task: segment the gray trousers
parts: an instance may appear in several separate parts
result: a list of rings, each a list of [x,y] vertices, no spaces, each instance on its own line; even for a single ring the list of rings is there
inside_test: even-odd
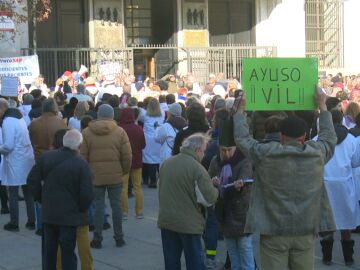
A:
[[[9,201],[10,219],[10,223],[17,226],[19,225],[19,205],[18,198],[19,186],[10,186],[8,187],[9,191]],[[26,205],[27,214],[28,222],[35,222],[35,212],[34,201],[33,196],[29,189],[28,185],[23,185],[22,188],[23,193]]]
[[[94,203],[94,208],[95,206],[94,213],[94,240],[98,241],[102,241],[102,232],[104,220],[105,198],[105,194],[106,190],[107,190],[111,208],[112,210],[112,216],[114,235],[114,240],[119,240],[123,238],[122,223],[121,196],[121,190],[122,188],[120,184],[116,185],[94,186],[94,196],[95,194]]]

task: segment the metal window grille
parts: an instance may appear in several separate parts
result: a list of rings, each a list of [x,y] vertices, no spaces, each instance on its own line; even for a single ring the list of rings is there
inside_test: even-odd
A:
[[[343,0],[305,0],[305,7],[306,41],[306,57],[317,57],[319,60],[319,67],[324,69],[331,68],[339,68],[343,67]]]

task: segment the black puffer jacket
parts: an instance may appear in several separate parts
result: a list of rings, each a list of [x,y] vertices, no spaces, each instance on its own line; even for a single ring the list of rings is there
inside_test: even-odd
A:
[[[188,137],[196,133],[205,133],[209,130],[209,126],[204,124],[203,125],[199,124],[192,124],[194,125],[190,125],[182,130],[178,132],[175,138],[172,154],[173,155],[175,155],[179,153],[180,152],[180,148],[182,144],[183,141]]]
[[[222,199],[220,196],[216,204],[216,213],[223,230],[224,236],[230,238],[239,237],[244,235],[244,229],[246,221],[246,217],[249,205],[251,190],[251,184],[246,184],[239,192],[234,187],[226,188]],[[224,165],[229,164],[231,165],[232,173],[231,183],[239,179],[247,179],[252,178],[253,173],[251,164],[249,159],[248,159],[237,149],[234,155],[227,163],[222,162],[219,155],[215,156],[210,163],[209,171],[210,177],[219,176]]]

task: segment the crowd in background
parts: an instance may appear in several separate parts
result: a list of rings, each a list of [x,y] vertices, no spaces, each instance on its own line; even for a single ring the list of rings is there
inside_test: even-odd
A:
[[[26,125],[21,134],[25,141],[29,141],[28,148],[16,153],[12,160],[7,160],[8,151],[1,144],[0,151],[3,156],[2,171],[13,170],[17,166],[22,166],[15,155],[27,156],[26,169],[22,171],[25,175],[15,176],[22,181],[15,183],[8,182],[1,177],[1,213],[5,214],[10,211],[11,217],[10,221],[4,228],[11,231],[19,231],[18,210],[18,188],[22,185],[27,207],[28,218],[27,229],[36,229],[37,234],[42,235],[41,206],[38,202],[34,204],[26,184],[26,175],[41,155],[48,150],[59,148],[55,135],[61,130],[75,129],[82,133],[84,142],[81,153],[89,163],[93,173],[102,161],[111,159],[111,153],[102,153],[100,145],[98,153],[90,153],[92,137],[91,133],[100,134],[121,126],[118,137],[125,138],[121,145],[128,144],[129,148],[121,150],[129,165],[122,164],[124,172],[114,171],[110,166],[106,168],[119,178],[122,188],[107,192],[118,192],[119,198],[114,194],[110,199],[116,246],[124,245],[122,229],[118,219],[126,220],[129,214],[128,197],[135,195],[135,214],[138,219],[144,218],[142,190],[143,184],[153,189],[158,187],[159,169],[166,160],[179,153],[184,140],[195,133],[207,134],[210,139],[201,159],[202,165],[212,178],[224,177],[229,164],[233,171],[233,180],[253,178],[251,162],[236,146],[233,140],[221,137],[221,123],[226,122],[231,116],[230,112],[241,84],[236,78],[226,78],[224,74],[210,74],[206,85],[200,85],[192,74],[168,74],[160,80],[150,78],[140,81],[125,68],[121,74],[89,76],[77,72],[65,71],[57,81],[54,88],[46,85],[41,75],[28,87],[22,87],[18,99],[9,99],[8,104],[4,111],[4,118],[9,115],[17,119],[23,118]],[[218,238],[225,237],[229,256],[224,269],[230,269],[230,260],[234,269],[255,269],[252,242],[252,238],[243,232],[250,198],[251,184],[225,192],[220,190],[219,199],[215,205],[207,207],[206,223],[203,229],[205,244],[205,266],[209,269],[217,267],[216,252]],[[343,176],[335,175],[331,168],[325,170],[325,183],[331,182],[334,177],[347,178],[350,172],[352,179],[358,176],[359,161],[353,156],[358,155],[359,142],[356,137],[360,134],[360,76],[343,76],[339,73],[319,79],[319,85],[326,90],[328,97],[326,103],[328,109],[332,114],[338,137],[338,144],[348,138],[350,145],[340,151],[350,155],[346,158],[340,157],[335,167],[344,162],[350,162],[351,172],[346,171]],[[292,115],[303,119],[307,126],[306,140],[316,140],[319,128],[318,111],[273,112],[248,112],[247,117],[252,137],[260,142],[280,141],[279,122]],[[342,236],[345,263],[351,264],[354,243],[349,232],[359,224],[358,201],[360,197],[359,187],[352,181],[347,187],[354,191],[351,195],[343,193],[344,189],[327,184],[331,205],[337,205],[334,215]],[[110,227],[106,207],[101,202],[104,198],[101,190],[95,190],[95,201],[79,224],[94,230],[94,238],[90,246],[94,248],[101,248],[101,229]],[[331,233],[322,235],[324,262],[330,262],[333,238]],[[346,212],[346,221],[351,220],[350,225],[341,223],[340,212]],[[3,124],[2,133],[5,141],[11,135]],[[112,186],[112,181],[101,183],[92,182],[95,188],[103,185]],[[117,198],[121,201],[121,210],[114,210]],[[338,202],[342,197],[348,196],[347,202],[339,206]],[[86,253],[81,259],[82,264],[92,255]],[[98,165],[90,165],[96,158],[100,158]],[[185,220],[183,226],[187,227],[192,221]],[[244,239],[238,245],[235,239]],[[349,204],[351,211],[344,211]],[[112,122],[103,125],[105,119]]]

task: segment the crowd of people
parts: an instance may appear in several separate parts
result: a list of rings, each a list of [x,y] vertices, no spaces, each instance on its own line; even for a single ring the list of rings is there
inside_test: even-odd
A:
[[[342,77],[342,73],[319,79],[319,87],[315,92],[317,109],[313,111],[247,112],[245,95],[238,80],[234,78],[225,78],[224,74],[210,74],[208,84],[201,86],[192,74],[170,74],[159,80],[148,78],[142,83],[125,68],[121,74],[91,77],[84,73],[65,71],[51,91],[44,82],[44,76],[37,77],[33,85],[21,88],[18,98],[0,98],[1,138],[0,143],[1,163],[0,180],[1,214],[10,214],[10,220],[3,228],[9,231],[19,232],[19,190],[20,186],[26,203],[27,219],[26,227],[42,237],[42,269],[77,269],[77,260],[74,250],[77,244],[82,269],[93,270],[91,248],[102,249],[103,230],[111,227],[107,218],[111,215],[116,248],[125,245],[122,223],[127,219],[130,211],[128,204],[129,196],[135,196],[135,214],[137,219],[144,219],[143,187],[159,189],[159,207],[158,226],[161,230],[165,270],[181,269],[181,255],[184,251],[187,269],[215,269],[220,265],[216,253],[218,240],[224,238],[228,255],[223,269],[242,270],[256,269],[253,246],[253,233],[260,233],[260,257],[262,269],[314,269],[314,241],[319,235],[325,264],[331,264],[334,231],[340,230],[345,264],[353,264],[354,243],[350,234],[360,223],[360,185],[356,183],[360,173],[360,78],[356,76]],[[93,231],[93,239],[89,240],[89,231]],[[109,206],[105,201],[107,191]]]

